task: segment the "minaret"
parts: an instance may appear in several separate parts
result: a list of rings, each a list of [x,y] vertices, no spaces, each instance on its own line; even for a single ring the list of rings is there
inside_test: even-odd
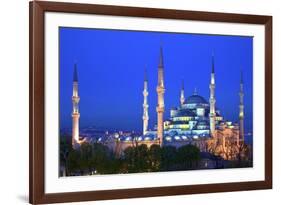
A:
[[[240,140],[243,144],[244,142],[244,101],[243,97],[244,98],[243,81],[243,74],[241,70],[240,85],[240,90],[239,94],[240,98],[239,111],[239,122],[240,120],[239,129]]]
[[[180,95],[180,104],[183,105],[185,101],[184,90],[184,82],[182,79],[182,85]]]
[[[148,83],[146,71],[145,70],[144,81],[144,87],[143,94],[144,98],[143,105],[143,135],[145,135],[147,133],[148,129],[148,120],[149,122],[148,107],[149,107],[148,104],[147,97],[149,93],[148,92]]]
[[[160,146],[164,145],[163,144],[164,126],[163,126],[164,108],[164,95],[165,91],[164,84],[164,72],[163,55],[163,51],[161,46],[160,49],[160,56],[158,68],[158,83],[156,91],[157,91],[158,99],[158,104],[156,109],[157,113],[157,136],[159,140]]]
[[[210,111],[209,115],[210,121],[210,132],[211,136],[214,136],[216,124],[215,119],[216,119],[215,104],[216,100],[215,99],[215,77],[214,60],[214,55],[212,55],[212,64],[211,81],[209,86],[210,90],[210,97],[209,101],[210,105]]]
[[[79,110],[79,104],[80,98],[78,95],[78,80],[77,67],[76,62],[74,66],[73,81],[73,89],[72,102],[73,106],[72,117],[72,144],[73,146],[77,143],[79,142],[79,119],[80,115]]]

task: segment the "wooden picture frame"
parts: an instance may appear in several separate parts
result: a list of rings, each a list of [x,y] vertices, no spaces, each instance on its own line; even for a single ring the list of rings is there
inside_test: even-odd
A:
[[[30,126],[29,159],[29,199],[32,204],[67,202],[95,200],[103,200],[142,197],[146,197],[189,194],[237,191],[247,190],[268,189],[272,189],[272,17],[268,16],[206,12],[145,8],[110,6],[86,4],[32,1],[29,6],[30,33],[29,38],[30,52],[29,56],[30,68],[30,83],[29,87],[30,95],[29,113],[30,117],[29,122]],[[173,186],[127,189],[95,191],[46,194],[44,188],[44,157],[45,153],[44,142],[44,134],[45,128],[44,123],[45,87],[44,48],[44,16],[45,12],[61,12],[83,14],[91,14],[134,17],[168,19],[205,21],[216,22],[236,23],[257,24],[265,26],[265,49],[264,53],[265,57],[265,69],[264,73],[265,83],[265,143],[264,147],[265,151],[265,181],[257,181],[195,185]]]

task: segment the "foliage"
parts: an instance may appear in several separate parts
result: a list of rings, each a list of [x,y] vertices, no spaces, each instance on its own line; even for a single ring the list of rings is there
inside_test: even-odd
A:
[[[190,145],[186,145],[179,148],[177,154],[177,162],[180,166],[180,169],[190,169],[194,167],[194,163],[198,162],[200,159],[200,151],[196,146]]]
[[[148,151],[148,153],[149,167],[152,169],[149,171],[154,171],[152,172],[158,171],[160,170],[161,160],[161,147],[159,145],[155,144],[153,145],[152,145]]]
[[[67,168],[69,167],[67,163],[68,163],[69,154],[71,149],[72,149],[72,146],[70,140],[69,140],[70,138],[66,136],[62,136],[60,139],[60,148],[59,152],[60,156],[60,160],[61,166],[65,167],[65,174],[68,175],[69,170]]]
[[[124,167],[127,169],[128,173],[141,172],[145,172],[149,167],[148,154],[148,150],[147,145],[143,144],[142,145],[134,147],[129,147],[124,150],[124,159],[123,164],[124,162]]]
[[[66,171],[66,176],[73,175],[109,174],[126,173],[148,172],[180,170],[199,169],[200,151],[195,145],[185,145],[178,148],[171,146],[165,146],[161,147],[155,144],[149,147],[144,144],[127,147],[120,156],[116,154],[104,144],[100,143],[90,143],[84,142],[77,149],[73,149],[71,143],[62,137],[60,143],[60,156],[61,166],[64,166]],[[239,165],[228,163],[226,167],[237,166],[246,166],[244,158],[242,161],[238,161]],[[250,149],[247,147],[243,147],[241,154],[241,158],[247,155]]]
[[[69,172],[70,173],[75,173],[77,171],[80,166],[79,160],[80,161],[79,151],[72,149],[71,149],[68,156],[67,161],[68,162],[67,165],[67,169]]]
[[[165,146],[161,148],[161,162],[160,166],[161,171],[167,171],[172,170],[173,165],[176,163],[177,159],[177,151],[176,147],[170,146]]]

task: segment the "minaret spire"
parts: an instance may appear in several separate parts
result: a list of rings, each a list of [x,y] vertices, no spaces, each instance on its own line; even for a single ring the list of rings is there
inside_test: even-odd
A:
[[[147,133],[148,129],[148,120],[149,122],[148,107],[149,107],[147,97],[149,93],[148,92],[148,83],[146,70],[145,69],[144,76],[144,87],[143,94],[144,98],[143,105],[143,135],[145,135]]]
[[[215,64],[214,59],[214,53],[212,53],[212,73],[215,73],[215,69],[214,62]]]
[[[185,101],[184,90],[184,81],[182,78],[182,83],[180,95],[180,104],[183,105]]]
[[[72,144],[74,148],[75,144],[79,142],[79,120],[80,116],[79,109],[79,104],[80,98],[78,94],[78,78],[77,69],[77,65],[76,62],[74,66],[73,79],[73,89],[72,102],[73,106],[72,115]]]
[[[243,84],[243,71],[241,69],[240,74],[240,84]]]
[[[160,49],[160,53],[158,69],[158,83],[156,91],[157,91],[158,99],[158,104],[156,109],[157,113],[157,136],[161,147],[163,145],[164,127],[163,121],[164,115],[164,95],[165,91],[164,84],[164,71],[163,54],[163,50],[161,45]]]
[[[75,63],[74,66],[73,78],[73,82],[78,82],[78,78],[77,69],[77,63]]]
[[[144,73],[144,81],[148,81],[147,72],[147,70],[145,66]]]
[[[211,136],[213,136],[215,135],[216,123],[215,119],[216,119],[215,102],[216,102],[215,97],[215,75],[214,54],[212,54],[212,64],[211,81],[209,86],[210,90],[210,97],[209,101],[210,105],[210,111],[209,115],[210,121],[210,132]]]
[[[163,50],[161,45],[160,50],[159,62],[158,67],[158,86],[164,87],[164,70],[163,72],[164,68],[163,55]]]
[[[239,132],[240,140],[243,144],[244,142],[244,97],[243,80],[243,73],[241,69],[240,84],[240,90],[239,94],[240,98],[239,111],[239,122],[240,120],[239,127]]]
[[[215,64],[214,57],[214,53],[212,53],[212,64],[211,79],[211,84],[215,84]]]
[[[159,59],[159,63],[158,67],[159,67],[163,68],[164,66],[163,57],[163,53],[162,44],[160,47],[160,54]]]

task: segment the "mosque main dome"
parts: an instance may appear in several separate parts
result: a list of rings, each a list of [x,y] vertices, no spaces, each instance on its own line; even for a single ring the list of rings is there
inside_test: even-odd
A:
[[[197,94],[194,94],[190,96],[185,100],[184,104],[208,104],[208,102],[204,99],[205,98]]]

